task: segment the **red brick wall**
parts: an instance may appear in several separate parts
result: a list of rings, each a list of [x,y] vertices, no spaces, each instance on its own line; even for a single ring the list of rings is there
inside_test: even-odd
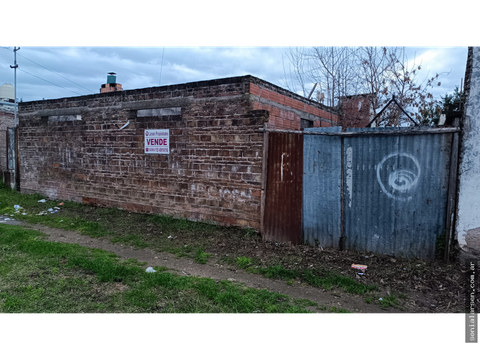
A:
[[[265,110],[269,111],[270,115],[269,122],[269,127],[274,129],[297,130],[301,130],[301,118],[307,118],[312,121],[314,127],[326,127],[335,126],[338,121],[338,114],[334,111],[320,104],[291,93],[283,89],[276,89],[271,86],[261,84],[259,85],[252,83],[250,85],[250,93],[258,97],[254,102],[254,109]]]
[[[283,129],[300,129],[300,118],[308,118],[318,126],[336,125],[337,115],[321,105],[251,76],[240,77],[152,88],[123,91],[69,98],[21,103],[19,107],[20,145],[20,186],[23,193],[37,192],[49,197],[123,208],[132,211],[170,214],[196,220],[207,220],[219,223],[260,228],[262,185],[263,133],[258,131],[268,122],[268,126]],[[144,133],[145,129],[170,129],[170,155],[144,154]],[[174,109],[170,115],[142,116],[145,109]],[[120,130],[128,122],[128,126]]]
[[[370,103],[368,97],[359,95],[354,97],[346,98],[342,100],[342,112],[339,123],[343,128],[361,128],[365,127],[369,124],[370,120]]]
[[[253,111],[244,83],[238,82],[233,84],[198,84],[126,91],[119,93],[99,94],[75,98],[23,103],[20,108],[20,121],[21,191],[25,193],[38,192],[50,197],[124,208],[130,211],[161,213],[201,220],[208,220],[223,224],[231,224],[259,229],[263,146],[263,133],[258,132],[268,118],[266,111]],[[170,155],[144,154],[144,129],[170,129]],[[164,108],[181,107],[181,115],[138,117],[138,110],[149,108]],[[81,120],[53,121],[53,117],[67,114],[81,115]],[[125,129],[119,130],[127,121],[131,122]]]

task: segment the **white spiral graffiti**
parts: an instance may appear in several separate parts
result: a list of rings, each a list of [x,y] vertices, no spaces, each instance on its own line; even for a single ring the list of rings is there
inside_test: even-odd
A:
[[[421,171],[420,166],[417,159],[412,154],[394,152],[384,157],[377,165],[377,180],[379,183],[383,192],[388,196],[397,200],[406,201],[410,200],[420,177]],[[400,159],[403,157],[408,159]],[[403,164],[400,166],[397,164]]]

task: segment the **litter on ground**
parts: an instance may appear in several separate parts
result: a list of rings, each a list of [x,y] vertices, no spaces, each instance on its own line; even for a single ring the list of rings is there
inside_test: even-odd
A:
[[[42,199],[37,202],[44,203],[47,201],[45,199]]]
[[[157,271],[152,268],[154,267],[148,267],[146,270],[147,273],[153,273]]]
[[[365,270],[367,269],[367,265],[364,265],[356,264],[355,263],[351,265],[351,267],[352,269]]]

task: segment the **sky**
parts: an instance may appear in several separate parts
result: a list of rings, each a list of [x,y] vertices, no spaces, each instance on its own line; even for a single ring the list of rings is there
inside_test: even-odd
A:
[[[290,47],[229,47],[225,46],[219,47],[186,46],[180,47],[167,46],[161,47],[111,47],[103,46],[87,47],[39,46],[21,46],[17,53],[17,99],[25,101],[60,98],[99,93],[101,85],[107,82],[107,72],[116,72],[117,82],[122,84],[124,90],[199,81],[250,74],[279,86],[285,87],[285,66],[288,62],[285,56]],[[438,98],[452,91],[464,79],[468,47],[406,47],[409,60],[421,64],[420,79],[440,73],[439,81],[442,85],[433,89],[433,94]],[[0,44],[0,85],[4,83],[14,84],[14,71],[10,67],[14,62],[13,46]]]

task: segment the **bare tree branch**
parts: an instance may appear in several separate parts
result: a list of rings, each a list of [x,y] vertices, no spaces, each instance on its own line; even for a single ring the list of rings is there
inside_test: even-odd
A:
[[[302,92],[306,96],[306,85],[318,83],[319,91],[326,94],[327,104],[338,108],[346,116],[352,117],[355,112],[352,107],[357,106],[358,119],[349,119],[349,125],[359,125],[368,115],[372,120],[390,100],[394,94],[399,105],[408,113],[419,119],[426,113],[426,109],[431,109],[435,102],[430,91],[433,87],[441,85],[438,79],[439,75],[419,81],[418,77],[421,69],[421,64],[417,64],[415,60],[408,62],[404,47],[314,47],[291,49],[287,56],[289,67],[285,75],[291,81],[288,85],[297,92]],[[377,126],[399,126],[412,122],[397,106],[389,107],[378,120]],[[354,102],[352,96],[357,96]]]

